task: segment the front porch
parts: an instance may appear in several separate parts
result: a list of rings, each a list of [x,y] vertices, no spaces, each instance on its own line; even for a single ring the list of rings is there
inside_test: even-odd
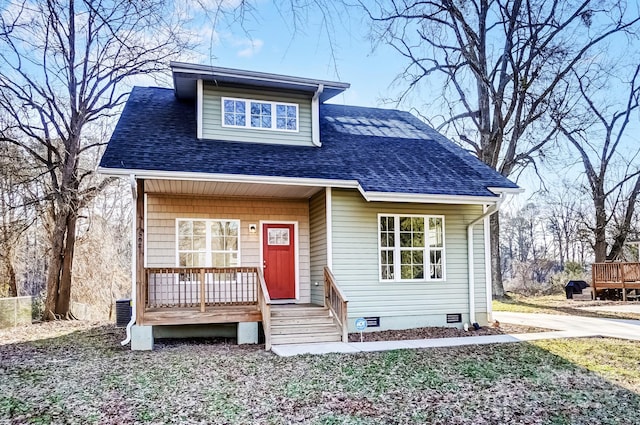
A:
[[[138,286],[137,325],[144,326],[191,325],[261,322],[265,339],[265,349],[270,350],[272,343],[272,336],[276,335],[275,343],[308,342],[320,341],[327,337],[327,329],[330,324],[335,330],[330,338],[340,341],[347,341],[347,300],[336,284],[335,278],[327,267],[324,271],[324,285],[325,301],[323,305],[295,304],[279,305],[272,302],[261,268],[252,267],[202,268],[173,267],[169,268],[144,268],[144,279]],[[324,316],[326,320],[318,320],[318,316]]]

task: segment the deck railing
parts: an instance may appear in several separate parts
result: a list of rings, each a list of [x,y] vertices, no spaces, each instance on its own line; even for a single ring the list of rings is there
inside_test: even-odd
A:
[[[263,273],[261,269],[257,269],[258,281],[259,281],[257,301],[262,317],[262,322],[265,339],[265,349],[270,351],[271,347],[271,301],[266,284]]]
[[[204,268],[181,268],[146,268],[143,292],[145,296],[144,302],[145,308],[182,307],[199,307],[203,313],[207,306],[226,305],[250,305],[258,303],[259,270],[254,267]]]
[[[627,299],[627,289],[640,289],[640,263],[608,262],[610,263],[594,263],[592,266],[592,285],[595,295],[599,290],[608,289],[622,289],[623,300]]]
[[[341,328],[343,342],[348,342],[347,306],[348,301],[340,289],[337,285],[335,277],[329,268],[325,266],[324,271],[324,283],[325,303],[325,307],[328,307]]]

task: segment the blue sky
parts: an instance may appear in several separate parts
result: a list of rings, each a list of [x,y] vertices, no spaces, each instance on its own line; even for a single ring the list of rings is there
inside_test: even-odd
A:
[[[211,51],[207,45],[200,53],[204,56],[198,62],[219,66],[346,82],[351,84],[351,88],[332,102],[364,106],[382,106],[380,99],[391,96],[393,91],[388,88],[401,69],[402,59],[388,47],[381,46],[373,52],[367,36],[368,29],[364,19],[359,19],[352,14],[351,18],[333,20],[333,27],[328,29],[322,24],[320,15],[304,19],[304,27],[294,28],[291,15],[288,11],[279,11],[272,1],[258,1],[254,12],[244,20],[243,27],[239,23],[217,26]],[[328,32],[334,40],[329,41]]]

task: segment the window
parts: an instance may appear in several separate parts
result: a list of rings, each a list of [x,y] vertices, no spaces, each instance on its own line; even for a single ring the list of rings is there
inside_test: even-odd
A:
[[[298,132],[298,105],[293,104],[244,99],[222,98],[222,108],[223,114],[222,125],[225,127],[237,127],[272,130]]]
[[[239,265],[239,232],[240,224],[238,220],[199,220],[177,219],[177,262],[179,267],[233,267]]]
[[[379,215],[379,222],[380,279],[386,281],[425,280],[444,280],[444,217],[438,216],[394,215]]]

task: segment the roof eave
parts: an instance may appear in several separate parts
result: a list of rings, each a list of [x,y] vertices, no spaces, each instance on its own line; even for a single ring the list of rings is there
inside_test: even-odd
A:
[[[244,85],[302,91],[313,94],[321,84],[325,88],[319,100],[323,102],[341,93],[350,87],[351,84],[340,82],[305,78],[260,72],[218,67],[180,62],[170,62],[172,70],[174,87],[177,98],[194,98],[196,90],[196,81],[200,79],[206,81],[213,81],[218,83],[239,84]]]
[[[352,189],[357,189],[367,202],[391,202],[470,205],[468,204],[481,205],[495,204],[500,198],[496,196],[482,196],[404,193],[365,191],[357,180],[322,179],[318,178],[302,178],[271,176],[261,176],[234,174],[219,174],[130,169],[123,169],[104,167],[99,167],[98,172],[106,176],[120,177],[131,176],[142,179],[184,180],[235,183],[252,183],[257,184],[313,186]]]

